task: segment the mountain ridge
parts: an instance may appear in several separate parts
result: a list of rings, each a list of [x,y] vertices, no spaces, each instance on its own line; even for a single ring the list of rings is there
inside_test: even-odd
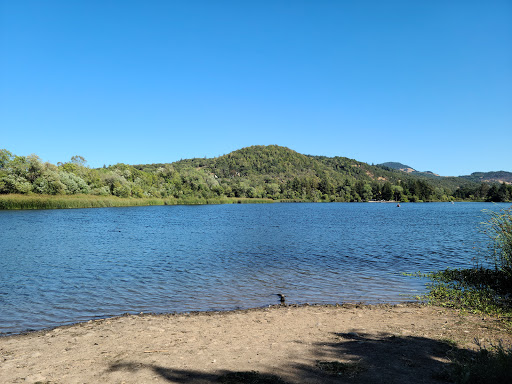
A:
[[[491,183],[495,182],[502,183],[512,184],[512,172],[502,171],[474,172],[469,175],[460,175],[455,177],[465,178],[465,179],[477,182],[486,182]],[[435,176],[440,177],[451,177],[449,176],[440,176],[440,175],[430,171],[419,171],[409,166],[399,162],[386,162],[382,163],[376,165],[380,167],[395,169],[404,172],[417,175],[420,174]]]

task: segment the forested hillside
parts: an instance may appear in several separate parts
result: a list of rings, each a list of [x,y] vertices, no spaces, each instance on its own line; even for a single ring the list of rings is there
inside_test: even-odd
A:
[[[475,172],[470,175],[466,176],[462,176],[462,177],[472,181],[479,182],[497,182],[501,183],[505,182],[511,184],[512,182],[512,173],[504,171],[498,171],[496,172]]]
[[[83,194],[140,198],[145,197],[199,198],[204,199],[223,197],[270,198],[276,200],[307,201],[336,201],[343,202],[381,200],[412,201],[445,201],[456,199],[499,201],[509,201],[512,197],[512,185],[480,183],[464,178],[448,178],[409,174],[389,168],[371,165],[347,158],[304,155],[285,147],[272,145],[247,147],[216,158],[198,158],[183,160],[174,163],[133,165],[119,164],[97,169],[90,168],[82,156],[75,156],[68,162],[55,165],[41,161],[37,155],[23,156],[15,155],[6,150],[0,150],[0,193],[60,195]]]

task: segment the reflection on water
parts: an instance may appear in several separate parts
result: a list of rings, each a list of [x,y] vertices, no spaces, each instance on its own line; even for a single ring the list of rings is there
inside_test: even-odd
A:
[[[36,329],[129,312],[178,312],[198,310],[222,310],[263,306],[278,303],[277,293],[286,294],[288,303],[399,302],[423,292],[424,280],[402,277],[401,272],[429,271],[449,267],[467,267],[478,254],[476,247],[483,238],[478,232],[478,223],[485,217],[480,210],[506,208],[507,204],[468,203],[450,204],[404,204],[399,208],[392,204],[333,204],[290,204],[146,207],[35,211],[0,211],[0,332],[17,332],[28,329]]]

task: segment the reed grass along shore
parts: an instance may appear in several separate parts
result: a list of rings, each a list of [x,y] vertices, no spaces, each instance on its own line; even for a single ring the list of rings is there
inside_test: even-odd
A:
[[[5,195],[0,195],[0,209],[6,210],[27,209],[55,209],[88,208],[120,207],[137,206],[168,205],[194,205],[217,204],[271,203],[275,202],[271,199],[241,198],[231,198],[227,197],[215,198],[199,198],[195,197],[178,199],[176,198],[123,198],[112,196],[80,195],[35,195],[7,194]]]

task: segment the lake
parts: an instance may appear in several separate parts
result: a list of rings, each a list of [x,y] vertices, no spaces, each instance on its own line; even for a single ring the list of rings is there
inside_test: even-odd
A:
[[[378,203],[284,203],[264,204],[185,206],[168,206],[26,211],[0,211],[0,332],[6,334],[39,329],[127,313],[152,312],[158,313],[238,309],[278,304],[277,292],[286,295],[288,303],[393,303],[407,301],[424,291],[424,279],[404,277],[401,272],[429,271],[451,267],[470,267],[476,257],[482,259],[485,238],[477,229],[486,216],[481,210],[509,208],[510,204],[472,203],[410,203],[401,205]]]

